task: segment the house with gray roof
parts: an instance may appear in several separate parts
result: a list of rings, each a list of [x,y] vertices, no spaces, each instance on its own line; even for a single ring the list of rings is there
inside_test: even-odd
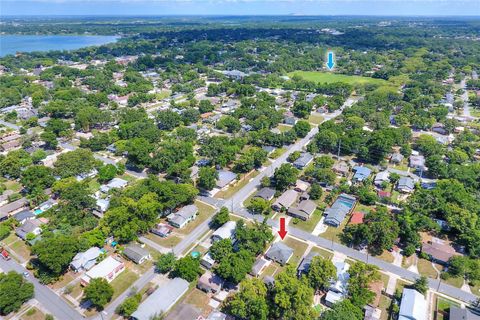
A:
[[[225,239],[231,239],[233,243],[235,238],[236,222],[234,221],[227,221],[227,222],[223,224],[223,225],[213,232],[211,238],[213,242]]]
[[[395,164],[398,164],[402,162],[404,158],[404,156],[400,153],[397,152],[397,153],[392,154],[392,155],[390,159],[391,162]]]
[[[319,256],[319,254],[318,252],[310,251],[302,260],[299,266],[298,265],[297,273],[299,277],[303,274],[304,274],[308,273],[310,266],[310,265],[312,261],[315,256]]]
[[[317,207],[315,203],[316,202],[314,202],[310,200],[302,200],[297,206],[293,206],[291,207],[287,210],[287,214],[293,217],[298,218],[305,221],[308,220],[315,211]]]
[[[251,275],[257,277],[258,277],[269,263],[269,261],[265,260],[262,256],[255,261],[255,262],[252,267],[252,269],[250,272]]]
[[[334,172],[343,176],[347,176],[349,172],[349,168],[348,164],[344,161],[340,161],[340,162],[335,163],[332,168],[332,169]]]
[[[137,264],[141,264],[150,259],[151,259],[151,255],[150,254],[147,250],[136,244],[131,244],[124,249],[123,253],[127,258],[131,260]]]
[[[33,234],[31,235],[37,236],[42,232],[41,228],[42,222],[38,219],[29,219],[24,222],[21,226],[16,228],[15,231],[16,235],[22,239],[23,240],[27,240],[28,233],[29,234]]]
[[[307,152],[303,153],[302,153],[300,157],[292,163],[298,169],[302,169],[309,165],[312,161],[313,161],[314,157],[313,155]]]
[[[298,192],[288,189],[290,190],[287,190],[278,198],[277,199],[272,206],[272,210],[279,211],[290,208],[297,199],[298,197]]]
[[[198,213],[198,209],[197,206],[192,204],[193,205],[188,205],[183,207],[179,210],[177,212],[173,213],[168,216],[168,222],[173,226],[177,228],[182,228],[189,222],[195,219]]]
[[[374,180],[374,184],[378,187],[379,187],[385,182],[389,182],[389,180],[390,172],[386,171],[382,171],[378,173],[375,176]]]
[[[415,187],[413,179],[409,177],[405,177],[405,176],[399,179],[396,189],[401,192],[406,193],[411,193],[414,191]]]
[[[254,197],[258,197],[263,199],[267,201],[271,201],[274,197],[276,192],[274,189],[266,187],[264,187],[257,192]]]
[[[352,196],[345,194],[340,194],[330,208],[326,209],[324,214],[326,215],[324,222],[332,226],[337,227],[342,223],[345,218],[351,211],[354,207],[356,203],[356,198]]]
[[[235,173],[229,171],[223,170],[218,170],[218,179],[216,185],[219,189],[221,189],[225,188],[233,182],[235,181],[236,177],[237,177]]]
[[[181,278],[175,278],[163,284],[141,303],[135,312],[131,316],[132,319],[137,320],[148,320],[154,317],[165,313],[188,291],[189,283],[185,280]]]
[[[101,186],[100,189],[103,193],[107,193],[112,189],[121,189],[127,186],[128,182],[128,181],[125,180],[120,178],[113,178],[108,184],[104,185]]]
[[[286,245],[282,242],[275,242],[270,248],[267,252],[266,251],[265,257],[276,262],[280,263],[281,265],[285,265],[289,260],[292,257],[294,250]]]
[[[409,167],[421,171],[426,169],[425,162],[426,164],[425,157],[421,155],[411,155],[409,159]]]
[[[85,270],[89,270],[95,265],[98,258],[101,255],[102,251],[97,247],[92,247],[87,250],[86,251],[77,253],[70,264],[70,268],[75,272],[79,272]]]
[[[427,302],[423,294],[413,289],[404,288],[403,291],[399,314],[398,316],[398,320],[426,320],[428,307],[427,306]]]
[[[452,305],[450,306],[449,315],[449,319],[456,320],[480,320],[480,312],[475,313],[469,309],[459,307]]]
[[[16,221],[20,224],[24,224],[27,220],[31,220],[35,218],[36,217],[34,213],[32,211],[28,210],[25,210],[17,213],[13,216]]]

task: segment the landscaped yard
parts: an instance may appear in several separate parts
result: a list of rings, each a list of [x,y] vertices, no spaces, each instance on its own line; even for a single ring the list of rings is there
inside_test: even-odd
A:
[[[283,267],[282,267],[278,264],[274,262],[273,262],[266,268],[265,268],[262,274],[262,277],[268,276],[272,276],[272,277],[283,270]]]
[[[310,124],[318,125],[322,122],[324,118],[321,115],[317,114],[313,113],[315,114],[311,114],[308,119],[308,122],[312,123]]]
[[[311,252],[316,252],[320,254],[320,256],[321,256],[326,259],[331,260],[333,256],[333,253],[331,252],[326,250],[319,247],[312,247]]]
[[[375,257],[378,258],[379,258],[387,262],[392,263],[393,263],[394,259],[393,255],[389,252],[389,251],[385,250],[384,251],[381,255]]]
[[[145,237],[162,246],[168,248],[172,247],[178,244],[182,239],[174,234],[170,234],[167,238],[163,238],[151,233],[149,233],[145,235]]]
[[[19,318],[22,320],[41,320],[45,319],[45,314],[41,311],[38,309],[34,307],[32,307],[27,311]]]
[[[11,180],[7,180],[9,181],[3,182],[7,190],[10,190],[14,192],[18,192],[22,189],[22,185],[19,182]]]
[[[241,180],[231,185],[225,190],[219,191],[216,195],[215,193],[215,198],[229,199],[231,197],[247,184],[250,180],[259,174],[258,170],[254,170],[249,173],[243,176],[242,176]]]
[[[18,240],[10,244],[10,249],[25,260],[29,260],[30,258],[30,251],[31,251],[29,246],[25,244],[22,240],[17,238]]]
[[[209,297],[204,292],[196,288],[193,288],[186,296],[183,302],[194,306],[200,309],[204,309],[207,305],[208,307]]]
[[[435,279],[439,276],[438,275],[437,271],[433,268],[432,263],[433,262],[427,261],[429,260],[419,258],[417,263],[417,267],[420,274],[431,278]]]
[[[353,76],[333,73],[329,72],[313,71],[295,71],[288,74],[289,78],[295,75],[299,76],[308,81],[312,81],[320,83],[330,83],[339,82],[348,83],[353,85],[362,84],[377,84],[384,85],[389,83],[383,79],[369,78],[371,77]]]
[[[378,308],[382,310],[381,316],[381,320],[386,320],[390,319],[388,311],[392,302],[392,299],[384,295],[381,295],[379,304]]]
[[[283,240],[283,241],[285,245],[286,245],[293,249],[294,251],[293,255],[287,263],[292,265],[297,266],[301,260],[308,246],[307,244],[301,241],[292,238],[288,236]]]
[[[315,211],[310,218],[306,221],[305,221],[298,219],[298,222],[295,224],[293,224],[293,218],[290,222],[290,225],[308,232],[312,232],[320,220],[322,216],[322,212],[318,211],[320,210],[315,210]]]
[[[269,157],[272,159],[275,159],[279,157],[287,151],[287,148],[283,147],[279,148],[277,148],[271,153]]]
[[[464,280],[462,277],[450,277],[447,279],[442,281],[448,284],[456,287],[460,289],[463,284]]]
[[[278,128],[280,132],[286,132],[291,130],[293,126],[285,124],[280,124],[276,127]]]
[[[114,294],[112,298],[112,301],[122,293],[128,288],[138,279],[138,275],[134,272],[128,269],[124,271],[119,275],[110,283],[112,286],[114,290]]]

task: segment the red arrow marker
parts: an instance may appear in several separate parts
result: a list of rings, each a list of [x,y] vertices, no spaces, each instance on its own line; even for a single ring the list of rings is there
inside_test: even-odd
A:
[[[285,218],[280,218],[280,231],[279,229],[278,233],[282,240],[284,239],[287,233],[286,229],[285,228]]]

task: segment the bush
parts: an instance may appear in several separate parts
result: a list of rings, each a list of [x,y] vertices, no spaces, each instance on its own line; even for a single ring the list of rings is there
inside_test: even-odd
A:
[[[141,294],[136,294],[134,295],[129,297],[125,299],[123,303],[119,305],[116,311],[119,314],[125,317],[129,317],[132,313],[136,311],[138,307],[142,297]]]

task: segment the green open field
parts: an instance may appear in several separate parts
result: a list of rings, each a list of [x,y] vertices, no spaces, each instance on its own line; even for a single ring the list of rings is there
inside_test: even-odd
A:
[[[315,71],[295,71],[288,74],[289,78],[295,75],[297,75],[301,77],[306,80],[321,83],[328,83],[341,82],[348,83],[353,85],[374,84],[384,85],[388,83],[386,80],[359,76],[354,76],[339,74],[325,72]]]

